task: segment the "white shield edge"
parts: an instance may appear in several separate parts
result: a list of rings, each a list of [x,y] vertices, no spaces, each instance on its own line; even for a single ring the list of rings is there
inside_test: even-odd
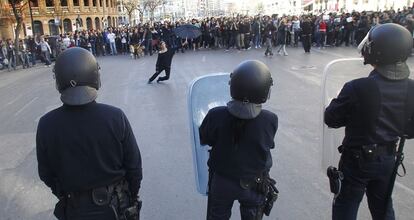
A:
[[[210,109],[218,106],[225,105],[230,99],[230,93],[228,83],[230,79],[230,73],[216,73],[199,77],[193,80],[190,84],[188,92],[188,107],[189,117],[190,135],[193,158],[193,162],[195,175],[196,187],[198,192],[202,195],[207,196],[208,174],[208,168],[207,163],[209,156],[209,146],[203,146],[200,144],[199,133],[199,128],[205,116]],[[221,83],[214,84],[207,89],[215,94],[218,94],[217,99],[213,102],[209,102],[204,106],[194,106],[193,98],[194,92],[199,84],[206,80],[214,81],[214,79],[219,81]],[[224,94],[220,94],[221,91]]]
[[[324,113],[325,109],[329,104],[334,97],[328,96],[326,88],[328,77],[331,72],[332,67],[340,63],[345,62],[358,62],[363,63],[363,58],[343,58],[341,59],[337,59],[330,62],[326,65],[323,71],[321,87],[321,99],[322,103],[320,111],[320,143],[322,151],[322,156],[321,167],[323,172],[326,172],[326,168],[331,165],[337,166],[339,159],[340,155],[336,148],[341,145],[344,135],[344,128],[336,129],[329,128],[324,122]],[[342,89],[343,83],[338,89],[338,93]],[[348,80],[352,80],[351,76]],[[362,75],[359,77],[363,77]]]

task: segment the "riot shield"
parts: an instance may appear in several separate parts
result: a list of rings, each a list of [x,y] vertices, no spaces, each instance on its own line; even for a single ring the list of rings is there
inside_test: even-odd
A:
[[[341,144],[344,137],[344,128],[336,129],[328,128],[325,124],[323,118],[324,110],[330,103],[333,98],[336,98],[345,83],[354,79],[368,76],[372,69],[371,65],[363,65],[363,58],[348,58],[346,59],[340,59],[332,61],[325,67],[322,78],[322,97],[321,120],[320,139],[323,151],[322,168],[325,172],[328,166],[332,165],[337,166],[340,155],[337,149]]]
[[[203,146],[200,144],[199,133],[199,127],[209,110],[215,107],[224,105],[231,100],[228,81],[229,82],[230,78],[229,74],[222,73],[199,77],[190,84],[188,98],[188,104],[190,127],[190,132],[192,144],[193,161],[195,173],[196,187],[198,192],[203,195],[207,195],[208,171],[207,163],[209,156],[209,146]]]

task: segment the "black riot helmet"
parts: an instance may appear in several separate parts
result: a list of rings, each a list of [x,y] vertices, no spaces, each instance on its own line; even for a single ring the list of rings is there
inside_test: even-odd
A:
[[[379,25],[375,27],[369,32],[365,38],[358,47],[362,54],[364,58],[364,64],[386,65],[398,63],[405,62],[410,54],[413,46],[413,40],[412,36],[408,30],[402,26],[397,24],[389,23],[387,24]]]
[[[263,63],[259,61],[255,60],[249,60],[243,62],[237,66],[235,70],[231,73],[230,77],[231,77],[229,84],[230,84],[230,92],[233,99],[245,102],[258,104],[265,103],[269,97],[270,93],[270,87],[274,84],[269,70],[267,66]]]
[[[97,91],[100,87],[101,83],[100,82],[99,66],[94,56],[86,49],[75,47],[77,48],[70,48],[64,51],[57,57],[54,69],[57,90],[61,93],[61,99],[63,103],[70,105],[81,105],[86,104],[95,100],[97,96]]]

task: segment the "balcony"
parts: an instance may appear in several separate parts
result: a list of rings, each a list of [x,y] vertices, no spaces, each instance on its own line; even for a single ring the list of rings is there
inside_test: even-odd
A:
[[[54,14],[55,10],[55,8],[53,7],[46,7],[46,13],[49,14]]]
[[[39,7],[32,7],[32,14],[35,15],[40,15],[40,11]],[[28,12],[29,14],[31,13],[29,12]]]
[[[73,8],[73,12],[76,13],[80,13],[80,6],[74,6]]]
[[[69,10],[68,6],[62,6],[61,9],[62,12],[67,13],[69,12]]]

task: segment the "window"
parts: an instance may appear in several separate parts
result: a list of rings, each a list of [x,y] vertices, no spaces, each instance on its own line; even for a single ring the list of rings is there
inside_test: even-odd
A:
[[[49,29],[50,35],[58,35],[59,33],[58,27],[55,22],[54,20],[49,20],[48,25],[49,23]]]
[[[105,0],[106,4],[106,7],[109,7],[109,1],[107,0]]]
[[[46,0],[46,7],[53,7],[54,5],[54,1],[52,0]]]
[[[45,34],[43,32],[43,26],[41,21],[35,20],[33,23],[34,27],[33,28],[34,35],[41,35]]]
[[[87,31],[88,30],[92,30],[93,28],[92,24],[92,20],[89,16],[86,20]]]
[[[66,18],[66,19],[63,20],[63,29],[65,33],[72,32],[72,24],[71,20]]]
[[[31,6],[34,7],[39,7],[38,2],[38,0],[31,0],[30,3],[31,1]]]
[[[93,7],[96,7],[97,3],[96,5],[97,1],[95,0],[92,1]]]
[[[75,6],[79,6],[79,0],[73,0],[73,5]]]
[[[89,6],[89,0],[84,0],[84,6]]]
[[[61,0],[61,6],[68,6],[67,0]]]
[[[99,0],[100,7],[103,7],[102,2],[102,0]]]
[[[95,27],[98,31],[100,28],[100,21],[98,17],[96,17],[95,20]]]

